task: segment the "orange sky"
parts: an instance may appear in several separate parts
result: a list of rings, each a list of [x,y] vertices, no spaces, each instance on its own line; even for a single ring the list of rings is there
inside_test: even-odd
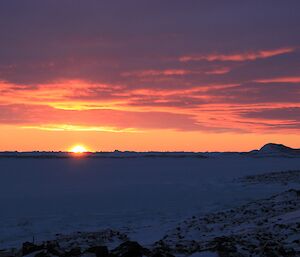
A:
[[[246,151],[259,148],[266,142],[272,142],[283,143],[293,147],[299,147],[300,143],[300,139],[294,134],[285,135],[283,134],[270,134],[266,135],[262,134],[207,133],[195,132],[181,132],[160,130],[156,130],[143,133],[135,133],[119,132],[115,133],[109,132],[94,132],[62,131],[58,132],[52,131],[44,131],[33,129],[23,129],[12,126],[2,126],[0,137],[2,150],[9,150],[30,151],[35,150],[68,151],[72,145],[82,144],[92,151],[114,151],[115,149],[122,150],[145,151],[153,150],[158,151]]]
[[[34,150],[66,150],[75,144],[82,144],[94,151],[130,150],[143,151],[244,151],[258,148],[269,142],[281,143],[300,148],[299,134],[300,130],[300,17],[297,11],[300,7],[299,0],[291,3],[260,1],[239,2],[235,1],[174,1],[171,5],[160,1],[122,1],[117,5],[111,1],[78,1],[77,5],[67,1],[0,1],[0,28],[3,36],[0,40],[0,151],[11,150],[27,151]]]
[[[293,147],[299,147],[297,112],[300,107],[298,102],[271,102],[257,101],[256,88],[241,88],[241,84],[220,84],[163,90],[141,89],[129,89],[121,85],[110,85],[91,83],[80,80],[62,80],[57,82],[32,86],[2,82],[0,99],[1,115],[0,137],[1,143],[0,150],[16,150],[20,151],[41,150],[51,151],[68,150],[73,144],[82,144],[86,146],[92,151],[112,151],[116,149],[124,150],[147,151],[151,150],[164,151],[245,151],[258,148],[268,142],[283,143]],[[188,103],[172,104],[173,101],[180,101],[183,95],[204,103],[198,104],[189,103],[192,99],[187,99]],[[240,99],[236,100],[226,93],[233,89],[233,97],[236,90]],[[291,87],[295,84],[295,78],[282,78],[285,82],[291,80]],[[242,102],[250,100],[254,93],[255,101],[249,104]],[[261,81],[261,87],[270,82]],[[160,72],[158,76],[171,76]]]

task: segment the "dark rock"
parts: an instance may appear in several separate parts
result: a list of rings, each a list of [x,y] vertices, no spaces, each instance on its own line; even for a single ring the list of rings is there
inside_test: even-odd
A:
[[[51,257],[51,255],[45,251],[40,251],[42,252],[38,252],[35,256],[36,257]]]
[[[144,248],[136,242],[132,241],[128,241],[123,243],[122,244],[112,251],[112,253],[116,255],[118,257],[141,257],[144,255],[149,255],[150,251],[148,249]]]
[[[152,257],[175,257],[171,254],[166,252],[156,252],[151,255],[149,256]]]
[[[93,253],[95,253],[97,257],[108,257],[109,253],[108,248],[105,246],[94,246],[96,247],[92,247],[86,250],[86,252]]]
[[[42,250],[45,247],[42,245],[36,245],[32,243],[28,242],[24,242],[26,243],[23,243],[22,250],[22,256],[24,256],[34,252]]]
[[[81,254],[81,248],[79,247],[78,247],[71,249],[71,250],[64,253],[63,256],[64,257],[69,257],[80,256]]]
[[[296,256],[296,253],[294,249],[287,249],[282,246],[278,249],[279,254],[283,256]]]
[[[236,243],[234,239],[235,238],[227,237],[218,237],[214,239],[215,247],[215,251],[217,251],[220,257],[237,256],[239,256],[238,251],[237,253]]]
[[[7,252],[3,250],[0,250],[0,257],[15,257],[16,255],[10,252]]]
[[[50,242],[52,241],[46,243],[46,248],[47,252],[51,254],[52,255],[58,256],[62,256],[63,254],[63,253],[60,248],[58,243],[54,241],[55,242]]]

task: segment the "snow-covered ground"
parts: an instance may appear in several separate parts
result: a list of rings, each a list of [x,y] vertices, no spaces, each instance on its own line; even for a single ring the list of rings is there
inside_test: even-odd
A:
[[[193,215],[201,215],[209,212],[236,207],[256,199],[265,198],[293,187],[290,183],[247,183],[236,178],[270,172],[293,170],[300,170],[300,158],[289,158],[275,157],[257,158],[250,155],[242,155],[234,154],[205,154],[210,158],[202,158],[193,154],[182,156],[139,156],[131,158],[0,158],[0,248],[19,247],[23,241],[32,241],[33,236],[38,241],[54,238],[56,234],[67,234],[79,231],[84,232],[99,231],[104,228],[117,229],[144,244],[149,245],[161,238],[181,221]]]
[[[236,256],[237,252],[241,256],[299,256],[300,252],[300,190],[295,190],[291,189],[284,192],[265,199],[252,201],[238,207],[204,215],[200,217],[192,216],[194,217],[185,220],[175,228],[167,233],[157,245],[167,246],[175,252],[184,253],[192,253],[198,251],[205,251],[209,250],[213,251],[224,252],[225,256]]]

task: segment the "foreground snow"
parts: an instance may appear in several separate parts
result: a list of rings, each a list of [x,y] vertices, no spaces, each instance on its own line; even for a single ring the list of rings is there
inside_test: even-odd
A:
[[[240,254],[240,256],[264,256],[268,254],[273,254],[273,256],[300,256],[300,191],[294,190],[290,190],[266,199],[254,201],[239,207],[198,217],[194,216],[184,221],[164,236],[165,237],[156,244],[172,249],[172,252],[189,254],[194,252],[210,250],[228,254]]]
[[[198,245],[207,245],[206,252],[198,256],[215,256],[217,247],[226,248],[234,245],[244,250],[244,256],[254,243],[272,241],[273,231],[280,236],[285,236],[293,241],[298,234],[286,234],[287,230],[276,226],[278,217],[286,220],[290,230],[297,229],[292,223],[298,223],[298,202],[289,189],[298,189],[300,164],[300,158],[268,157],[257,158],[257,154],[207,154],[207,158],[200,158],[193,156],[166,156],[162,158],[158,156],[127,158],[0,158],[0,201],[1,205],[0,220],[0,248],[18,248],[26,241],[62,240],[65,238],[85,249],[82,241],[86,236],[91,239],[90,244],[100,244],[93,242],[93,237],[99,238],[100,231],[114,231],[129,238],[101,243],[112,249],[128,239],[136,241],[151,250],[159,247],[160,242],[169,247],[173,255],[183,254],[189,257],[195,250],[205,250]],[[280,238],[284,247],[291,247],[297,252],[297,246],[289,243]],[[269,238],[257,231],[259,227],[268,234]],[[283,200],[280,197],[292,202],[293,208]],[[186,247],[175,247],[183,242]],[[264,209],[270,209],[270,212],[263,213]],[[260,237],[258,241],[253,240],[256,236]],[[245,221],[251,216],[253,221]],[[195,224],[188,228],[185,224]],[[177,228],[180,228],[179,239]],[[249,215],[255,210],[253,216]],[[273,207],[278,209],[273,212]],[[282,208],[282,212],[277,212]],[[195,240],[196,244],[191,243]]]
[[[68,235],[57,235],[55,239],[42,244],[34,245],[30,243],[23,244],[23,249],[3,252],[0,256],[17,256],[23,253],[26,257],[37,256],[87,256],[94,257],[99,256],[110,257],[140,257],[144,256],[155,257],[189,256],[193,257],[236,256],[300,256],[300,191],[292,189],[265,199],[253,201],[239,207],[218,212],[214,212],[201,216],[194,216],[183,221],[156,242],[145,247],[131,241],[127,235],[117,231],[105,230],[95,233],[85,233],[79,232]],[[102,255],[95,252],[97,248],[101,249]],[[105,254],[102,253],[105,246]]]

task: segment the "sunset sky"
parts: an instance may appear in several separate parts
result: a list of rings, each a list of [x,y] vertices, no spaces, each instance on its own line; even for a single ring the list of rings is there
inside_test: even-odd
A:
[[[300,0],[253,0],[249,1],[235,0],[190,0],[186,1],[172,0],[130,0],[126,1],[72,0],[0,0],[0,150],[16,150],[20,151],[39,150],[66,150],[74,144],[83,144],[93,151],[131,150],[144,151],[152,150],[167,151],[213,151],[218,150],[243,151],[257,148],[268,142],[277,142],[300,148]]]

